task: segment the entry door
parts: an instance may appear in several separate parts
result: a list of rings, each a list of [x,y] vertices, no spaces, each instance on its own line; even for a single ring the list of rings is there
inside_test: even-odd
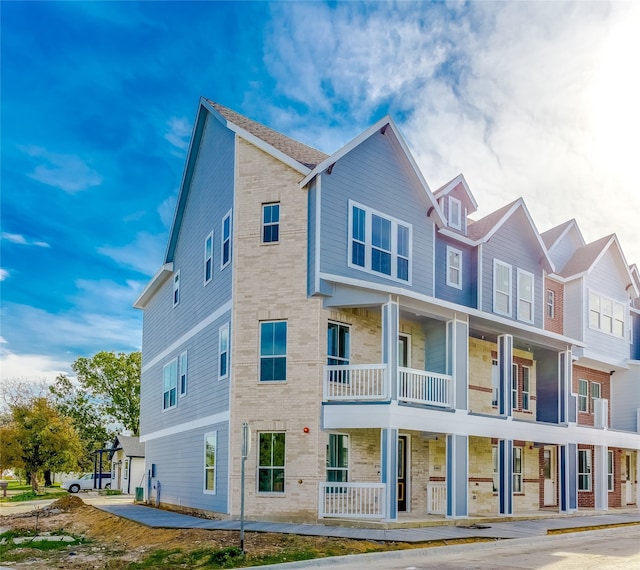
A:
[[[545,447],[543,450],[543,467],[544,487],[543,491],[544,495],[543,502],[544,506],[552,506],[556,505],[556,449],[553,447]]]
[[[411,359],[410,348],[411,344],[410,339],[410,335],[402,333],[400,333],[398,339],[398,367],[405,368],[411,368]]]
[[[408,488],[407,483],[408,479],[407,468],[407,448],[408,436],[404,435],[400,435],[398,438],[398,475],[397,479],[398,491],[398,512],[407,512],[407,500]]]
[[[634,496],[634,479],[632,470],[633,464],[631,453],[627,453],[625,456],[626,465],[625,486],[625,501],[627,505],[634,503],[633,494]]]

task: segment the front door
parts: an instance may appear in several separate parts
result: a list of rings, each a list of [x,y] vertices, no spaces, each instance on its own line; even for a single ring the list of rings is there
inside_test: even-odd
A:
[[[407,510],[408,479],[407,474],[407,448],[408,436],[404,435],[400,435],[398,438],[398,476],[397,480],[398,490],[398,512],[406,512]]]
[[[627,505],[634,503],[634,479],[632,470],[633,464],[631,453],[627,453],[625,456],[626,469],[625,480],[625,501]]]
[[[543,502],[544,506],[552,506],[556,505],[556,452],[555,447],[545,447],[543,450],[543,473],[544,483],[543,494],[544,492]]]
[[[404,333],[400,333],[398,339],[398,367],[403,368],[411,368],[411,357],[410,350],[411,344],[410,339],[411,339],[410,335]]]

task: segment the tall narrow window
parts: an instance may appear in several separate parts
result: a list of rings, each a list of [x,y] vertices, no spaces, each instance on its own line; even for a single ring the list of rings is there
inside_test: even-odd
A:
[[[462,207],[461,202],[455,198],[449,197],[449,213],[448,217],[449,221],[449,226],[456,229],[460,230],[462,226],[462,214],[461,216]]]
[[[204,251],[204,284],[206,284],[212,280],[213,274],[213,232],[211,232],[205,240]]]
[[[227,323],[219,328],[219,368],[218,375],[219,379],[224,379],[228,377],[229,371],[229,324]]]
[[[513,447],[513,493],[523,493],[523,473],[522,448],[518,447]]]
[[[589,319],[590,327],[600,329],[600,296],[590,292],[589,301]]]
[[[224,218],[222,222],[222,232],[221,255],[221,270],[225,267],[230,263],[231,259],[231,211],[229,211]]]
[[[349,464],[348,457],[349,439],[348,435],[338,434],[329,434],[329,438],[327,446],[327,472],[326,474],[328,482],[348,482],[348,472]]]
[[[591,406],[591,410],[594,414],[596,405],[595,400],[596,400],[601,398],[601,384],[597,382],[591,382],[591,396],[592,402]]]
[[[499,369],[497,360],[492,360],[492,369],[491,373],[492,387],[492,406],[498,406],[499,382]]]
[[[591,491],[591,450],[584,450],[580,449],[578,452],[578,491]]]
[[[124,462],[124,466],[123,479],[127,480],[129,477],[129,471],[130,463],[129,459],[125,459]]]
[[[553,290],[547,289],[546,294],[546,314],[547,318],[555,318],[555,293]]]
[[[173,305],[174,307],[178,305],[180,300],[180,269],[174,274],[173,283]]]
[[[522,391],[522,409],[528,411],[530,407],[530,368],[523,366],[522,369],[523,374]]]
[[[518,409],[518,365],[514,363],[512,365],[512,410]]]
[[[179,390],[180,396],[186,395],[187,391],[187,366],[188,368],[187,359],[187,351],[181,353],[179,361]]]
[[[350,354],[350,326],[338,323],[328,322],[328,333],[327,346],[328,358],[327,365],[348,365]]]
[[[578,412],[588,412],[588,381],[581,379],[577,382],[579,383],[578,388]]]
[[[176,358],[163,367],[163,409],[165,410],[175,407],[177,403],[177,370],[178,362]]]
[[[287,321],[271,321],[260,323],[260,381],[286,381],[286,376],[287,325]]]
[[[391,275],[391,221],[382,217],[374,214],[371,216],[372,224],[372,251],[371,255],[372,263],[371,267],[373,271],[389,275]]]
[[[409,279],[409,228],[402,225],[397,225],[397,278],[408,282]]]
[[[274,203],[272,204],[263,204],[262,229],[262,243],[275,243],[279,241],[280,203]]]
[[[534,301],[534,276],[530,273],[518,269],[517,277],[518,293],[518,313],[517,318],[522,321],[529,322],[533,322],[534,312],[533,313]]]
[[[462,253],[460,250],[447,246],[446,250],[447,252],[447,262],[446,285],[461,289],[462,287],[462,282],[461,275],[462,267],[461,263],[462,257]]]
[[[352,211],[352,237],[351,260],[353,264],[364,268],[366,264],[366,213],[363,209],[353,206]]]
[[[265,493],[284,493],[285,487],[285,433],[279,432],[273,433],[259,433],[259,440],[258,475],[258,491]]]
[[[496,446],[492,446],[492,460],[493,470],[492,474],[493,490],[494,493],[497,493],[499,489],[499,484],[498,447]]]
[[[614,474],[614,458],[613,451],[609,450],[607,456],[608,454],[607,475],[607,481],[608,491],[613,492],[615,487]]]
[[[204,492],[214,494],[216,490],[216,462],[217,440],[217,432],[213,432],[205,435],[205,441],[204,476]]]
[[[511,316],[511,275],[512,267],[509,265],[494,259],[494,312],[504,315]]]

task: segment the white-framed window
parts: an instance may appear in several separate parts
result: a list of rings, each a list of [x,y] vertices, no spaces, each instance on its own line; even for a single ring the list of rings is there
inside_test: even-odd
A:
[[[205,285],[211,281],[213,277],[213,231],[205,238],[204,249],[204,283]]]
[[[493,489],[493,493],[497,493],[499,490],[499,470],[498,451],[498,447],[494,445],[492,448],[492,462],[493,470],[492,475]]]
[[[258,434],[259,441],[258,450],[258,493],[285,493],[285,467],[286,445],[284,432],[263,432]]]
[[[229,376],[229,323],[225,323],[219,330],[219,362],[218,377],[221,381]]]
[[[590,291],[589,298],[589,327],[622,338],[624,337],[625,325],[625,307],[623,304]]]
[[[555,292],[550,289],[546,289],[546,314],[547,318],[555,318]]]
[[[449,202],[448,221],[450,227],[460,230],[462,227],[462,206],[461,201],[451,196],[450,195],[448,202]]]
[[[327,446],[326,465],[326,480],[329,482],[348,482],[349,478],[348,474],[349,470],[349,436],[344,434],[329,434]]]
[[[534,275],[521,269],[517,269],[517,276],[518,302],[518,311],[517,318],[522,321],[529,322],[533,322],[534,318]]]
[[[232,249],[231,238],[231,209],[225,216],[222,221],[221,257],[221,269],[225,268],[231,261]]]
[[[277,203],[262,204],[262,243],[275,243],[279,242],[280,208],[280,204]]]
[[[585,412],[585,413],[589,411],[588,400],[588,393],[589,395],[588,386],[588,381],[583,379],[578,379],[578,411],[581,412]]]
[[[349,227],[350,243],[348,255],[348,266],[386,276],[392,279],[404,282],[411,282],[411,266],[412,226],[396,219],[349,200]]]
[[[597,382],[591,382],[591,410],[594,414],[596,405],[595,400],[601,398],[601,383]]]
[[[494,284],[493,291],[493,304],[494,312],[502,315],[511,316],[512,312],[512,266],[494,258],[494,265],[493,280]]]
[[[591,450],[587,449],[578,449],[578,491],[591,491]]]
[[[176,407],[177,403],[177,397],[178,361],[176,357],[163,367],[163,410],[167,410]]]
[[[523,455],[521,447],[513,447],[513,493],[523,493]]]
[[[204,435],[204,493],[211,494],[215,494],[216,490],[216,463],[217,441],[217,432],[212,432]]]
[[[614,474],[614,454],[612,450],[608,450],[607,467],[607,486],[609,492],[613,492],[615,487]]]
[[[124,464],[123,479],[127,480],[129,477],[129,468],[130,462],[128,458],[124,460]]]
[[[522,410],[528,411],[530,408],[530,373],[531,371],[530,367],[524,366],[522,368],[523,375],[522,388]]]
[[[287,321],[265,321],[260,323],[260,382],[277,381],[286,381],[287,329]]]
[[[447,262],[446,285],[460,289],[462,288],[462,251],[448,245],[446,249]]]
[[[512,410],[518,409],[518,366],[516,363],[512,363]]]
[[[187,356],[187,352],[185,351],[181,353],[179,361],[179,392],[180,396],[186,395],[187,391],[187,375],[188,367]]]
[[[180,301],[180,270],[175,272],[173,279],[173,305],[174,307],[178,305]]]
[[[498,406],[499,382],[499,372],[498,361],[494,358],[492,361],[491,382],[492,380],[492,406]]]

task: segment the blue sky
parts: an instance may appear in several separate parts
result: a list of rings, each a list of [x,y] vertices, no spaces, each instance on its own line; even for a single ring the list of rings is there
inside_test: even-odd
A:
[[[616,232],[629,263],[640,262],[640,195],[635,178],[638,149],[640,87],[636,78],[640,8],[633,2],[390,3],[322,2],[238,3],[210,2],[1,2],[1,14],[1,333],[2,378],[53,379],[79,356],[89,356],[100,350],[137,351],[141,344],[141,314],[131,306],[162,260],[198,100],[203,95],[330,154],[388,112],[397,122],[432,190],[463,172],[480,205],[481,216],[523,195],[540,232],[575,217],[587,241]]]

